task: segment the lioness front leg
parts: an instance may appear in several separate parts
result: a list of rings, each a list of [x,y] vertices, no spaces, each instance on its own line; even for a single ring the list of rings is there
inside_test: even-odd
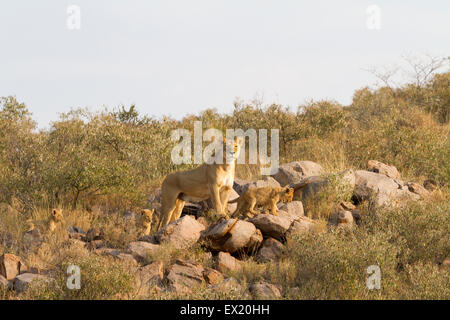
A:
[[[229,198],[231,194],[231,188],[229,187],[224,187],[220,194],[221,203],[223,211],[223,213],[227,216]]]
[[[215,210],[218,215],[224,215],[223,211],[223,207],[222,207],[220,194],[219,189],[217,185],[214,185],[210,187],[211,191],[211,197],[214,207]]]

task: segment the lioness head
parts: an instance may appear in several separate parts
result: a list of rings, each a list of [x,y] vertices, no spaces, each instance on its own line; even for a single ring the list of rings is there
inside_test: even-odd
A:
[[[241,148],[243,141],[244,141],[242,137],[235,137],[234,140],[230,140],[224,139],[225,148],[227,157],[227,161],[232,161],[236,160],[239,156]]]
[[[280,198],[281,201],[286,202],[291,202],[293,200],[294,190],[293,188],[286,187],[284,188],[283,189],[283,193],[281,197]]]

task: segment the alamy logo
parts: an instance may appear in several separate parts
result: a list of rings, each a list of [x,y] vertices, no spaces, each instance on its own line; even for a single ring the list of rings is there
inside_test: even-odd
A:
[[[268,154],[268,129],[249,129],[244,132],[242,129],[227,129],[224,137],[222,131],[211,127],[203,132],[202,121],[194,121],[194,139],[192,143],[191,133],[185,129],[178,129],[173,131],[171,135],[171,139],[178,144],[172,149],[171,156],[172,162],[177,165],[184,164],[200,164],[205,163],[210,164],[215,163],[220,164],[234,162],[234,153],[229,144],[225,143],[225,157],[223,153],[224,147],[224,141],[232,141],[236,137],[243,137],[248,138],[248,164],[259,164],[262,166],[261,171],[261,175],[270,175],[277,172],[279,163],[279,129],[270,129],[270,157]],[[245,164],[247,159],[246,154],[246,145],[245,138],[240,152],[236,160],[237,164]],[[210,142],[204,149],[203,142]],[[192,155],[192,145],[194,150]]]
[[[381,287],[381,270],[379,266],[375,265],[372,265],[367,268],[366,272],[370,275],[367,279],[366,281],[366,285],[369,290],[377,289],[378,291]]]
[[[81,271],[79,266],[74,265],[70,265],[69,267],[68,265],[67,271],[66,271],[69,276],[66,283],[68,289],[73,290],[77,290],[81,289]]]
[[[366,21],[366,25],[369,30],[380,30],[381,28],[381,10],[379,6],[377,5],[372,5],[368,7],[367,6],[366,13],[368,16]]]
[[[66,22],[67,28],[70,30],[77,30],[81,29],[81,10],[79,6],[75,5],[70,5],[72,6],[67,7],[67,11],[66,11],[68,15]]]

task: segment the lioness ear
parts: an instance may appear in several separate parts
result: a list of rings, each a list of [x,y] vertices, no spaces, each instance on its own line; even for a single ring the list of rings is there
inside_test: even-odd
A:
[[[57,214],[57,210],[55,209],[53,209],[52,212],[53,215],[56,215]]]

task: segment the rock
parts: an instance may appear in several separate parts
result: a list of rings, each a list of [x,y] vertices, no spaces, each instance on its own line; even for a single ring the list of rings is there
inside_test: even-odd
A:
[[[396,167],[387,165],[381,162],[374,160],[369,160],[367,165],[368,171],[369,171],[385,175],[388,177],[395,179],[400,179],[400,175]]]
[[[347,227],[349,228],[353,227],[354,221],[352,213],[349,211],[339,211],[337,219],[337,223],[338,227]]]
[[[142,241],[138,241],[129,243],[127,250],[127,251],[132,254],[134,258],[135,258],[139,261],[144,261],[146,260],[148,255],[149,255],[153,252],[159,249],[160,246],[158,245],[147,242]]]
[[[47,277],[42,275],[30,273],[24,273],[17,276],[14,281],[14,290],[19,293],[26,291],[26,290],[32,282],[37,281],[44,281],[48,278]]]
[[[229,277],[224,280],[218,284],[212,287],[214,291],[219,292],[228,292],[226,293],[235,292],[242,292],[244,291],[242,287],[239,283],[238,280],[232,277]]]
[[[201,223],[205,228],[205,229],[209,227],[209,224],[206,218],[202,216],[201,216],[197,218],[197,222]]]
[[[102,235],[100,231],[95,228],[90,228],[86,234],[86,236],[82,240],[86,242],[92,242],[90,241],[100,240],[102,239]]]
[[[242,268],[242,262],[238,260],[232,256],[227,252],[219,252],[216,258],[215,265],[217,270],[221,272],[236,271]]]
[[[80,240],[72,238],[69,238],[66,244],[70,249],[82,249],[86,248],[86,243]]]
[[[18,275],[27,271],[27,268],[23,260],[19,257],[15,255],[6,253],[0,257],[0,274],[8,280],[12,280]]]
[[[293,221],[285,216],[281,215],[275,216],[271,214],[259,214],[253,218],[248,220],[253,224],[261,231],[263,235],[267,237],[271,237],[279,240],[282,239],[290,227]]]
[[[308,199],[312,198],[326,187],[328,183],[328,179],[323,176],[310,176],[291,186],[294,190],[294,199],[300,199],[304,201]]]
[[[303,205],[301,201],[293,201],[291,202],[285,203],[280,206],[279,210],[285,211],[286,212],[290,215],[294,217],[297,217],[304,216],[304,210]]]
[[[228,212],[232,213],[236,211],[237,207],[237,203],[228,203],[227,207],[228,211]],[[239,197],[239,194],[233,189],[232,188],[230,195],[229,201],[234,200]]]
[[[413,193],[417,194],[424,198],[430,195],[430,192],[425,188],[419,184],[417,184],[419,183],[409,182],[405,185],[407,185],[409,191]]]
[[[263,239],[260,231],[251,223],[246,221],[234,219],[229,219],[221,222],[211,228],[202,236],[202,240],[206,241],[208,246],[213,250],[222,251],[233,253],[239,250],[252,250],[256,247],[259,246]]]
[[[70,237],[70,234],[79,234],[86,235],[86,232],[82,229],[76,226],[69,226],[67,229],[67,230],[69,234]]]
[[[260,262],[266,262],[274,260],[276,261],[281,255],[284,247],[282,243],[272,238],[268,238],[264,240],[264,241],[256,256],[256,260]]]
[[[313,220],[309,218],[304,216],[305,217],[300,217],[300,219],[293,222],[288,231],[288,234],[291,235],[306,232],[311,232],[316,231],[317,227],[317,223]]]
[[[253,182],[247,183],[246,185],[242,186],[242,193],[243,193],[249,189],[252,188],[271,187],[280,187],[280,183],[277,181],[272,177],[266,177],[266,178],[262,180],[258,180]]]
[[[248,180],[238,179],[240,178],[235,178],[234,180],[233,189],[240,195],[241,195],[245,192],[248,187],[252,182]]]
[[[9,290],[13,289],[11,288],[13,287],[11,282],[6,279],[6,278],[1,275],[0,276],[0,289]]]
[[[382,174],[361,170],[355,172],[356,183],[354,193],[354,198],[358,201],[369,200],[373,199],[377,206],[388,205],[395,205],[402,201],[411,199],[415,200],[420,199],[418,195],[410,192],[407,186],[404,185],[402,181],[392,179]]]
[[[169,267],[166,279],[170,289],[178,293],[182,293],[189,292],[194,288],[204,284],[204,279],[203,275],[204,269],[200,264],[196,264],[181,260],[177,260],[175,264]]]
[[[207,284],[215,285],[223,281],[224,277],[222,273],[214,269],[210,268],[206,268],[203,273],[204,278]]]
[[[250,292],[255,299],[261,299],[266,300],[280,298],[281,296],[281,291],[279,287],[264,281],[260,281],[250,286],[249,289]]]
[[[198,241],[200,237],[202,231],[205,230],[205,226],[199,222],[192,216],[187,215],[177,220],[172,222],[166,226],[156,234],[156,239],[159,243],[166,242],[171,243],[175,247],[180,249],[184,249],[189,247]]]
[[[151,263],[141,268],[138,272],[138,276],[141,283],[145,285],[154,286],[154,285],[161,286],[164,277],[163,266],[163,262],[159,261],[158,261]]]
[[[101,248],[96,250],[95,249],[95,253],[101,255],[110,256],[115,258],[124,262],[127,262],[133,265],[137,265],[138,263],[132,254],[126,253],[120,250],[111,248]]]
[[[86,243],[86,248],[89,250],[95,250],[100,248],[105,247],[105,242],[102,240],[94,240]]]
[[[323,168],[318,164],[314,162],[310,161],[296,161],[279,166],[278,172],[272,175],[273,178],[279,182],[281,186],[291,185],[295,184],[299,182],[303,179],[310,176],[321,176],[324,172]]]

